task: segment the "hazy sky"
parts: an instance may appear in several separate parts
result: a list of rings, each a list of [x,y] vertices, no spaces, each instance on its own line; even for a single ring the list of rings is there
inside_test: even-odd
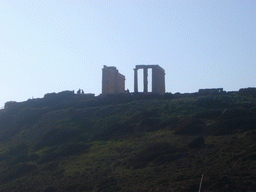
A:
[[[246,87],[256,87],[256,2],[252,0],[44,0],[40,1],[26,0],[0,0],[0,108],[8,101],[24,101],[30,98],[41,98],[47,93],[83,89],[85,93],[93,93],[97,95],[101,93],[102,70],[103,65],[116,66],[120,73],[126,76],[126,88],[133,92],[133,69],[136,64],[157,64],[164,68],[166,73],[166,92],[195,92],[202,88],[217,88],[221,87],[228,91]],[[140,80],[139,90],[142,90],[142,70],[139,70]]]

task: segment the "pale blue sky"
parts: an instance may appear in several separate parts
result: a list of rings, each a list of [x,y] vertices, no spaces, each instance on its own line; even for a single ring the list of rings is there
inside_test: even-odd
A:
[[[101,93],[102,70],[103,65],[116,66],[120,73],[126,76],[126,88],[133,92],[133,67],[138,64],[159,64],[166,72],[166,92],[195,92],[202,88],[214,88],[221,87],[228,91],[235,90],[245,87],[256,87],[256,81],[255,75],[256,69],[256,4],[254,0],[106,0],[44,0],[40,1],[26,0],[0,0],[0,108],[6,101],[24,101],[30,98],[40,98],[47,93],[82,89],[87,93],[93,93],[97,95]],[[141,73],[139,82],[143,81]],[[142,82],[138,89],[142,90]]]

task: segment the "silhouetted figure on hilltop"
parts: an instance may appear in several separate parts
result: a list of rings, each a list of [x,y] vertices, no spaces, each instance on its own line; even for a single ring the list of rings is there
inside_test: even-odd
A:
[[[84,94],[84,91],[81,89],[80,88],[77,92],[77,94]]]

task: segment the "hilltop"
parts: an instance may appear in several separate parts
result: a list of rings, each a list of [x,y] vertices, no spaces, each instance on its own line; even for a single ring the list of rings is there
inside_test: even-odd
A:
[[[58,93],[47,94],[41,99],[34,99],[19,103],[13,102],[7,102],[4,109],[0,111],[0,191],[99,191],[188,191],[198,191],[202,173],[204,177],[202,191],[254,191],[256,187],[256,163],[256,95],[249,89],[242,89],[238,92],[203,94],[166,94],[162,96],[156,95],[133,95],[129,94],[119,95],[109,95],[105,97],[96,97],[92,94],[75,94],[69,91]]]

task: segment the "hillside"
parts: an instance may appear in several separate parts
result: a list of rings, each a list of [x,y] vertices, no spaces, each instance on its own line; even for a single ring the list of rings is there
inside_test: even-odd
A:
[[[4,109],[0,111],[0,191],[38,191],[42,192],[73,191],[139,191],[143,192],[156,191],[176,191],[189,192],[198,191],[201,178],[204,173],[202,191],[231,191],[236,192],[244,191],[251,192],[256,190],[256,96],[251,94],[242,94],[238,92],[210,95],[177,95],[167,94],[163,97],[155,96],[141,96],[135,97],[124,95],[97,98],[90,95],[74,95],[68,92],[63,95],[49,94],[42,99],[30,100],[20,103],[8,102]]]

